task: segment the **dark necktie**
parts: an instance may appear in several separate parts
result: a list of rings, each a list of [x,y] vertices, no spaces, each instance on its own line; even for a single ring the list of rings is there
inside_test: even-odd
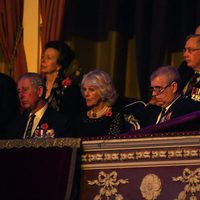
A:
[[[160,114],[160,118],[158,122],[156,123],[160,123],[164,121],[164,117],[166,113],[166,108],[162,108],[162,110]]]
[[[190,96],[193,88],[197,82],[197,79],[200,75],[199,73],[195,73],[191,79],[190,80],[186,91],[184,96],[186,97],[186,98]]]
[[[25,137],[26,138],[31,138],[31,133],[32,129],[35,116],[35,114],[33,114],[28,118],[30,119],[26,130]]]

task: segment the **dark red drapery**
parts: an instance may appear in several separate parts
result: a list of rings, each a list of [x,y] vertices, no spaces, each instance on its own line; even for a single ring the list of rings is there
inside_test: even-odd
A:
[[[5,60],[9,65],[10,70],[10,74],[13,78],[17,79],[19,75],[27,71],[26,61],[23,43],[23,28],[22,24],[23,16],[23,5],[24,1],[22,0],[0,0],[0,45],[5,58]]]
[[[60,39],[61,31],[63,20],[64,13],[66,0],[58,0],[60,1],[54,0],[41,0],[39,1],[40,5],[40,9],[42,18],[42,36],[41,34],[42,42],[42,48],[43,48],[46,42],[52,40],[58,40]]]

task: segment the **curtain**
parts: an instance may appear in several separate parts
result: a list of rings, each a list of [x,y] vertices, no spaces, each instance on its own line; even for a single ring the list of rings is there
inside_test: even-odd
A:
[[[153,1],[136,0],[135,9],[135,13],[134,17],[135,21],[133,25],[135,28],[134,34],[136,39],[136,54],[138,74],[140,88],[141,94],[141,98],[147,100],[149,97],[149,79],[150,75],[154,70],[162,65],[170,65],[172,62],[171,57],[174,52],[182,51],[182,49],[185,43],[185,39],[188,34],[192,34],[194,32],[195,28],[200,22],[199,14],[200,5],[198,0],[179,0],[175,1],[171,0],[151,0]]]
[[[4,56],[5,62],[7,63],[9,70],[9,74],[15,79],[17,79],[20,75],[21,74],[27,71],[26,61],[23,43],[23,29],[22,25],[23,15],[23,0],[0,0],[0,46]]]
[[[196,26],[200,24],[200,0],[148,0],[94,0],[68,0],[68,5],[66,9],[62,29],[62,38],[71,42],[80,64],[85,70],[99,68],[104,69],[110,73],[120,94],[136,98],[140,98],[143,100],[147,100],[149,96],[149,77],[153,70],[163,65],[168,65],[172,64],[173,54],[181,51],[184,45],[186,36],[193,33]]]
[[[133,87],[138,88],[134,81],[135,79],[135,74],[130,77],[129,71],[133,72],[135,70],[129,69],[129,66],[133,67],[133,62],[129,59],[130,55],[128,49],[133,50],[132,46],[133,44],[133,28],[132,24],[133,20],[133,15],[132,10],[134,1],[110,0],[87,0],[83,1],[77,0],[68,0],[68,5],[65,11],[64,20],[62,30],[62,39],[68,41],[75,51],[77,59],[82,67],[84,72],[87,72],[95,68],[100,68],[108,72],[112,77],[118,92],[121,96],[130,96],[130,92],[139,98],[138,91],[129,91],[126,82],[133,83]]]
[[[39,0],[40,9],[41,13],[42,21],[42,28],[41,33],[42,49],[43,49],[45,44],[49,41],[52,40],[58,40],[60,39],[61,29],[63,21],[63,16],[64,16],[66,0]]]

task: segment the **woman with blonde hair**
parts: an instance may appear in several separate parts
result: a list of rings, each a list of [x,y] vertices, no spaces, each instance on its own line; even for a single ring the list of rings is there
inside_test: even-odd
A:
[[[86,104],[88,110],[84,113],[81,116],[79,127],[79,136],[85,137],[90,136],[97,136],[114,135],[128,131],[126,129],[123,113],[121,112],[122,108],[117,101],[118,95],[115,89],[111,78],[107,72],[97,69],[92,71],[91,71],[84,76],[81,85],[81,91]]]

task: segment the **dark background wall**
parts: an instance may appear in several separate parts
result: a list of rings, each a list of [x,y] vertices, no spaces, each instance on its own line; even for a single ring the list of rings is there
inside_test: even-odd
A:
[[[128,52],[127,40],[134,39],[135,43],[135,54],[138,82],[140,93],[142,99],[147,99],[148,93],[148,81],[151,72],[158,67],[164,64],[171,64],[171,57],[172,53],[181,51],[184,46],[186,36],[194,32],[196,26],[200,24],[200,0],[83,0],[68,0],[66,8],[65,16],[62,33],[62,39],[67,40],[73,36],[77,36],[85,39],[89,41],[98,42],[107,41],[109,32],[114,31],[120,35],[120,44],[117,48],[121,48],[118,55],[120,59],[116,62],[122,66]],[[119,91],[123,94],[123,81],[125,82],[125,77],[126,69],[123,70],[116,66],[119,73],[115,73],[114,79]],[[117,84],[117,80],[124,80],[119,84]]]

